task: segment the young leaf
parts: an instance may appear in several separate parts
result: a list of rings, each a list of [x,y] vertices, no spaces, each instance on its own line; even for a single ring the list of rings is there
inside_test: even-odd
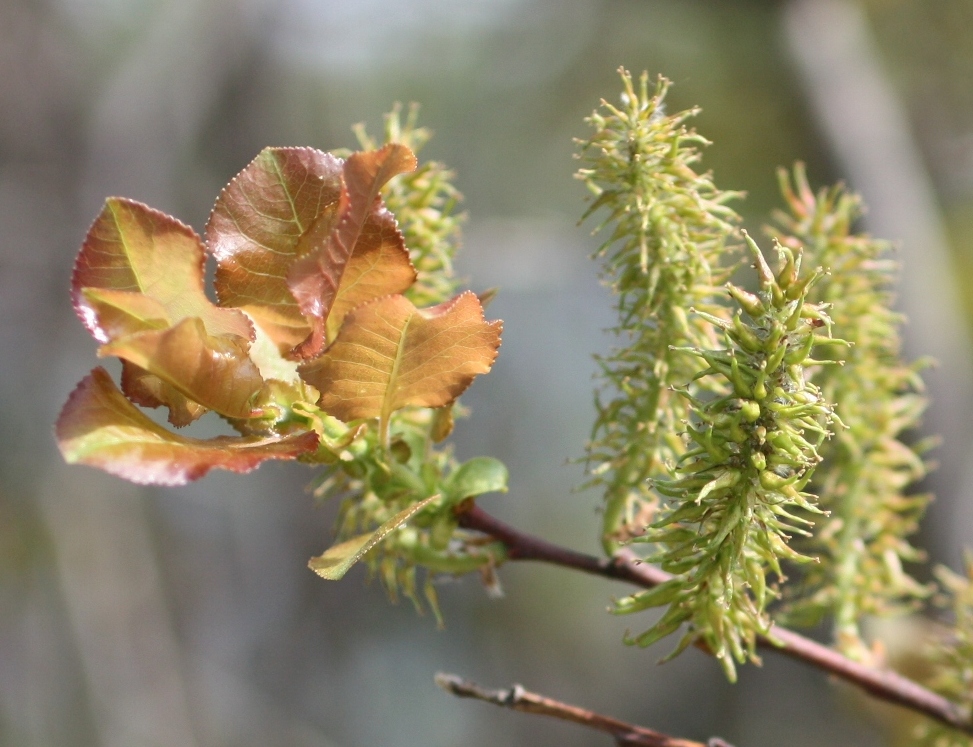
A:
[[[188,317],[199,317],[210,335],[233,335],[249,340],[253,338],[249,320],[239,311],[221,308],[209,301],[204,292],[204,249],[199,237],[189,227],[172,217],[134,201],[121,198],[109,198],[87,235],[76,263],[72,280],[72,295],[75,309],[85,325],[99,342],[106,343],[121,335],[173,325]]]
[[[391,180],[383,190],[383,198],[388,208],[396,217],[418,275],[416,282],[403,293],[415,304],[423,308],[443,302],[456,295],[458,284],[453,268],[453,259],[460,240],[460,227],[466,215],[455,210],[463,198],[452,182],[456,174],[437,161],[423,161],[416,170]],[[412,103],[403,119],[399,103],[385,116],[384,139],[378,142],[367,134],[364,124],[355,126],[354,131],[361,147],[366,150],[377,149],[381,143],[401,143],[418,154],[434,134],[428,129],[417,125],[419,106]]]
[[[352,254],[349,258],[327,317],[326,331],[328,340],[334,340],[346,315],[359,304],[393,293],[399,293],[407,289],[415,281],[416,273],[397,228],[395,219],[391,213],[384,209],[375,212],[363,228]]]
[[[489,371],[496,357],[500,342],[501,322],[485,322],[479,301],[473,293],[466,292],[448,302],[420,311],[404,296],[388,296],[361,306],[348,315],[337,339],[320,358],[299,368],[302,378],[323,393],[319,403],[323,410],[344,421],[377,417],[386,425],[391,413],[408,405],[440,407],[453,402],[471,383],[475,376]]]
[[[328,580],[340,580],[353,565],[397,528],[432,502],[440,498],[440,495],[433,495],[399,512],[372,532],[363,534],[332,546],[323,555],[311,558],[307,565],[320,576]]]
[[[122,360],[121,390],[133,402],[144,407],[153,408],[168,406],[169,410],[168,421],[176,427],[183,427],[193,422],[207,412],[208,408],[188,398],[172,385],[127,360]]]
[[[312,333],[294,352],[301,358],[310,358],[319,354],[327,341],[326,330],[336,331],[341,322],[337,319],[328,324],[336,300],[340,293],[344,275],[353,253],[379,250],[379,254],[399,252],[404,260],[398,263],[399,271],[382,268],[368,261],[362,264],[353,279],[359,291],[362,287],[362,270],[370,265],[381,273],[382,294],[401,292],[415,281],[415,274],[393,217],[385,209],[379,195],[382,187],[392,176],[415,169],[416,159],[411,150],[401,144],[390,144],[378,150],[353,154],[345,161],[343,170],[344,188],[340,218],[335,228],[325,233],[323,229],[316,231],[313,241],[313,250],[293,263],[288,274],[288,285],[302,312],[311,325]],[[359,294],[345,302],[344,312],[366,299]],[[363,239],[366,243],[359,249],[358,245]]]
[[[154,375],[192,401],[229,417],[246,418],[251,416],[253,399],[264,383],[256,366],[250,359],[241,338],[209,336],[200,318],[192,317],[183,320],[170,329],[132,334],[102,346],[98,352],[99,356],[116,356]]]
[[[58,445],[66,461],[94,466],[139,484],[180,485],[199,478],[215,467],[242,473],[250,471],[267,459],[292,459],[316,449],[319,437],[312,431],[280,439],[259,438],[219,437],[206,441],[183,437],[168,431],[150,420],[118,390],[105,370],[97,367],[74,390],[59,417],[56,427]]]
[[[507,492],[507,486],[509,474],[505,465],[497,459],[489,457],[475,457],[460,465],[449,477],[444,486],[444,493],[449,503],[458,503],[466,498],[473,497],[493,492]]]
[[[242,171],[237,175],[218,197],[206,227],[207,247],[217,261],[215,288],[221,305],[241,308],[251,315],[285,354],[309,335],[311,329],[289,287],[287,277],[293,262],[325,241],[340,219],[342,190],[342,161],[330,154],[311,148],[266,148]]]
[[[247,348],[255,333],[248,318],[238,311],[215,306],[205,295],[203,278],[204,250],[199,237],[188,227],[172,217],[131,200],[110,198],[88,233],[76,263],[72,283],[72,294],[76,311],[95,338],[104,343],[100,355],[117,355],[142,370],[138,373],[128,365],[123,383],[124,392],[143,406],[168,405],[170,422],[178,426],[191,422],[210,407],[227,414],[226,407],[239,418],[249,416],[244,403],[263,383],[253,380],[254,367],[247,359]],[[215,380],[205,378],[217,368],[234,379],[234,387],[222,392]],[[193,360],[197,365],[186,370],[182,365]],[[189,327],[177,328],[195,318]]]

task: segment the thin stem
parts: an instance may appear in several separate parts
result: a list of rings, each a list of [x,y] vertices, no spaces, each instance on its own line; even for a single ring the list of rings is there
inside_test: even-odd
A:
[[[892,670],[873,668],[852,660],[834,650],[781,626],[774,625],[769,635],[759,637],[759,644],[811,665],[862,689],[877,699],[900,705],[967,734],[973,735],[973,725],[954,703]],[[506,546],[509,560],[535,560],[630,583],[645,588],[651,588],[667,580],[669,574],[647,563],[642,563],[633,552],[623,549],[608,559],[601,559],[556,545],[518,530],[496,519],[472,503],[460,507],[459,522],[462,527],[483,532],[502,542]]]
[[[574,706],[528,691],[516,684],[506,689],[488,689],[452,674],[438,673],[435,677],[436,684],[454,696],[473,698],[518,711],[549,716],[574,723],[612,735],[618,745],[626,747],[731,747],[724,741],[714,738],[706,745],[698,742],[670,736],[644,727],[632,724],[582,708]]]

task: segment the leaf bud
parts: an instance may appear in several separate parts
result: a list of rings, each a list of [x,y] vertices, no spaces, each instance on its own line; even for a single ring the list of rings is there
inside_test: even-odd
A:
[[[775,242],[776,248],[780,256],[783,261],[783,265],[777,275],[777,282],[781,289],[785,291],[794,284],[798,276],[798,268],[794,254],[789,248],[781,246],[779,242]]]

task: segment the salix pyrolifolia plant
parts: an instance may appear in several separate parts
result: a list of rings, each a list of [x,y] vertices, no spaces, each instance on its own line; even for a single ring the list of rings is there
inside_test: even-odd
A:
[[[98,354],[122,360],[121,388],[99,367],[74,390],[57,423],[57,437],[66,460],[96,466],[136,482],[172,485],[199,478],[214,466],[245,473],[266,459],[294,459],[326,467],[318,490],[339,489],[344,495],[336,545],[310,564],[324,578],[339,578],[363,555],[394,597],[400,590],[418,605],[416,567],[435,573],[481,572],[493,584],[493,567],[504,558],[503,546],[458,529],[453,507],[474,495],[506,489],[507,470],[498,460],[482,457],[458,464],[440,443],[451,433],[454,402],[477,375],[489,372],[499,349],[501,323],[485,321],[479,298],[469,291],[455,296],[450,259],[457,238],[456,193],[447,170],[435,162],[418,167],[410,146],[421,147],[429,134],[392,114],[387,121],[388,143],[343,158],[309,148],[268,148],[230,182],[215,202],[203,239],[178,220],[134,201],[111,197],[85,238],[71,284],[75,310],[100,345]],[[173,433],[150,420],[136,405],[168,408],[170,424],[184,427],[211,409],[238,433],[203,441]],[[216,304],[204,294],[204,264],[208,257],[216,261]],[[438,615],[434,587],[426,580],[424,594]],[[385,204],[383,189],[400,212],[400,223]]]
[[[895,269],[886,244],[854,232],[860,201],[839,187],[812,192],[802,167],[780,177],[786,209],[777,214],[771,263],[727,203],[740,195],[718,189],[698,164],[707,141],[686,126],[696,110],[668,114],[663,103],[670,83],[622,73],[622,101],[603,104],[588,120],[593,134],[579,142],[580,178],[594,195],[584,218],[598,215],[604,241],[594,254],[616,299],[615,351],[600,358],[595,423],[586,458],[592,483],[605,491],[600,537],[609,555],[628,544],[669,574],[656,586],[616,601],[615,613],[665,608],[632,642],[644,646],[682,630],[674,655],[695,642],[712,653],[732,680],[738,663],[756,659],[758,637],[774,642],[774,616],[799,624],[831,618],[836,646],[852,656],[882,665],[861,631],[864,618],[908,612],[929,598],[947,611],[926,653],[928,684],[973,718],[973,597],[969,578],[939,568],[938,587],[917,583],[903,565],[922,558],[910,543],[928,499],[908,491],[926,472],[923,443],[906,444],[925,407],[918,365],[901,360],[898,314],[890,310]],[[489,372],[500,345],[500,323],[485,321],[480,297],[458,290],[451,268],[462,218],[451,173],[435,161],[418,165],[415,156],[430,134],[396,109],[387,118],[381,144],[356,127],[362,152],[334,154],[307,148],[267,148],[222,190],[201,238],[178,220],[131,200],[111,197],[84,239],[72,281],[73,306],[105,355],[122,360],[120,388],[98,367],[76,389],[57,420],[57,439],[67,461],[95,466],[138,483],[174,485],[201,477],[214,466],[245,473],[267,459],[293,459],[322,467],[315,493],[342,497],[335,545],[309,563],[324,578],[337,579],[362,559],[394,597],[402,593],[423,609],[418,589],[439,616],[432,575],[477,572],[495,589],[495,568],[507,558],[509,530],[495,528],[498,538],[459,526],[476,496],[507,489],[507,469],[490,456],[457,463],[447,445],[458,398],[478,375]],[[149,419],[140,408],[165,408],[177,429],[212,411],[236,433],[203,441],[179,435]],[[925,745],[970,745],[970,738],[930,725],[917,734]],[[204,263],[215,259],[215,303],[204,294]]]

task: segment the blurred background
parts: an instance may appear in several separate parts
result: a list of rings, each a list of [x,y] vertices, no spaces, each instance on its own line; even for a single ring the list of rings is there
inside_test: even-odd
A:
[[[335,507],[317,508],[305,489],[313,474],[300,464],[268,464],[249,476],[214,474],[184,489],[145,490],[87,468],[66,468],[55,449],[51,426],[72,387],[96,364],[95,345],[69,308],[68,284],[75,253],[106,195],[125,195],[174,214],[201,231],[217,191],[265,145],[354,146],[350,125],[365,120],[375,135],[393,101],[422,102],[421,121],[438,133],[422,155],[455,167],[469,214],[460,270],[474,290],[501,286],[489,315],[506,320],[499,363],[463,397],[473,414],[456,429],[458,454],[499,456],[511,469],[511,492],[481,500],[495,515],[563,544],[597,554],[597,494],[573,491],[584,479],[578,464],[591,424],[592,353],[607,350],[612,303],[587,258],[598,242],[577,221],[584,208],[582,187],[573,179],[572,138],[588,134],[582,120],[603,98],[617,99],[619,65],[673,78],[669,111],[700,104],[696,127],[715,143],[705,156],[721,187],[749,192],[742,210],[755,231],[777,204],[774,168],[803,159],[816,186],[844,178],[869,203],[868,231],[900,242],[909,356],[933,354],[941,365],[927,377],[934,402],[926,426],[945,437],[932,487],[938,493],[922,537],[933,560],[957,566],[963,544],[973,544],[970,321],[973,308],[973,8],[969,0],[816,0],[727,2],[691,0],[0,0],[0,746],[371,747],[610,744],[607,738],[567,725],[451,698],[432,684],[436,670],[455,672],[494,687],[520,682],[529,688],[670,733],[701,740],[717,734],[741,747],[889,743],[889,720],[861,713],[861,703],[817,673],[768,653],[763,668],[746,667],[737,686],[727,685],[716,664],[695,650],[660,668],[669,641],[646,651],[623,647],[623,632],[646,621],[605,615],[607,601],[626,588],[537,565],[503,567],[504,599],[490,600],[474,578],[439,587],[447,630],[402,604],[391,608],[378,585],[365,586],[360,568],[340,583],[324,582],[305,563],[328,546]]]

